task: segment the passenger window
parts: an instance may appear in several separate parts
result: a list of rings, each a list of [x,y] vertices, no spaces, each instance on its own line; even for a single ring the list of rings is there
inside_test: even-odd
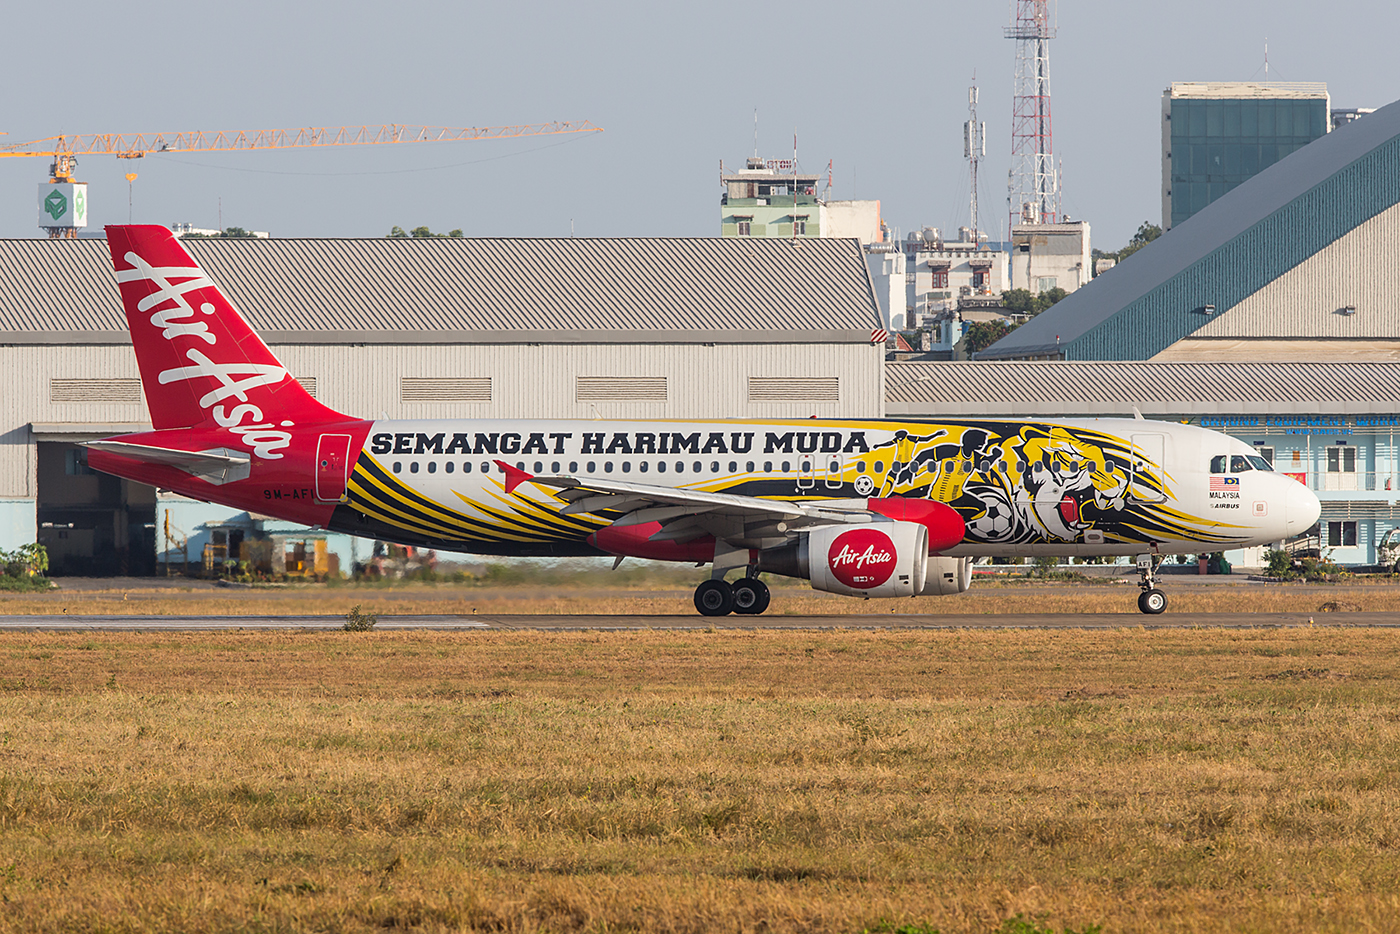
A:
[[[561,467],[559,462],[552,462],[551,467],[551,471],[556,474],[560,473]]]
[[[878,474],[883,472],[884,468],[883,462],[877,460],[874,464],[874,472]]]
[[[644,461],[639,463],[639,472],[647,472],[649,468],[648,462]]]
[[[577,462],[569,462],[569,473],[577,473],[578,469],[578,465]]]
[[[631,468],[630,462],[622,462],[622,472],[630,472]]]
[[[755,466],[754,462],[746,462],[746,469],[745,467],[747,473],[753,473],[755,470]]]
[[[1034,465],[1034,473],[1041,473],[1045,471],[1045,466],[1043,462],[1036,462]]]
[[[955,461],[949,460],[944,462],[944,473],[952,473],[955,469]]]
[[[692,472],[701,472],[703,468],[702,462],[698,461],[693,462]]]
[[[866,474],[866,463],[863,461],[857,461],[857,472],[860,474]]]
[[[730,461],[729,464],[729,473],[737,473],[737,463]]]
[[[1215,474],[1226,473],[1226,467],[1227,459],[1226,455],[1217,455],[1211,458],[1210,467],[1210,472]]]
[[[489,462],[483,462],[480,468],[480,473],[486,474],[490,472],[490,466]]]
[[[462,473],[468,473],[472,472],[472,466],[471,462],[464,462],[462,465]]]
[[[1092,461],[1087,461],[1084,465],[1084,469],[1086,472],[1091,474],[1097,472],[1097,463]]]
[[[1252,469],[1248,459],[1245,455],[1231,455],[1230,464],[1230,468],[1232,473],[1246,472]]]
[[[712,473],[718,473],[720,470],[720,464],[716,461],[712,461],[710,469]]]
[[[663,460],[662,462],[658,462],[658,472],[662,473],[666,472],[666,464]]]
[[[979,464],[979,470],[984,473],[992,471],[992,462],[988,459],[982,459]]]
[[[522,471],[526,470],[525,469],[525,462],[517,462],[516,468]]]
[[[451,474],[454,470],[454,463],[449,461],[445,465],[445,472]]]
[[[402,468],[401,462],[393,462],[393,472],[397,474],[401,472]]]
[[[534,473],[538,474],[543,472],[543,466],[542,462],[534,462],[533,469]]]
[[[410,462],[410,473],[417,473],[419,470],[419,462]]]
[[[677,461],[675,464],[675,473],[684,473],[684,463],[681,461]]]
[[[790,472],[790,462],[785,461],[781,463],[781,472],[786,473]]]
[[[428,462],[428,474],[436,473],[436,462]]]
[[[611,473],[613,469],[613,462],[604,462],[604,472]]]

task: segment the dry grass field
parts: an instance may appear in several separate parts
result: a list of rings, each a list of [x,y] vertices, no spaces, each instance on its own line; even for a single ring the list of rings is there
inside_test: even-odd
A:
[[[0,931],[285,931],[732,932],[997,931],[1018,914],[1043,931],[1394,931],[1400,904],[1400,636],[1389,630],[1114,631],[471,633],[0,634]]]

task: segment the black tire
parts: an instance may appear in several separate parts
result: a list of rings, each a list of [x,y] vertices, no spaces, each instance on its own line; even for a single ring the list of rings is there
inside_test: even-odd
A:
[[[760,580],[747,578],[735,582],[731,587],[734,598],[734,613],[749,615],[757,615],[763,613],[769,606],[771,599],[771,594],[766,584]]]
[[[694,604],[701,615],[713,617],[726,616],[733,611],[735,602],[733,591],[729,584],[721,580],[711,580],[703,581],[696,589],[694,596]]]
[[[1167,597],[1164,592],[1156,588],[1152,588],[1141,593],[1138,599],[1138,607],[1143,614],[1156,615],[1163,613],[1167,606]]]

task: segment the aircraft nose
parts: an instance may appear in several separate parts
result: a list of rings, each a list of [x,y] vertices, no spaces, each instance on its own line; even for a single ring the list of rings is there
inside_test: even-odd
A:
[[[1286,532],[1288,537],[1303,533],[1317,523],[1320,516],[1321,507],[1320,502],[1316,495],[1302,483],[1290,479],[1285,502]]]

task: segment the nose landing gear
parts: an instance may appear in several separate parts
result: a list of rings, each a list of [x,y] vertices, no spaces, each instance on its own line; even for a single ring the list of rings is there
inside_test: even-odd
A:
[[[1140,578],[1139,585],[1142,591],[1138,599],[1139,610],[1144,614],[1155,615],[1163,613],[1167,606],[1167,595],[1157,587],[1157,570],[1163,559],[1161,555],[1141,554],[1135,558]]]
[[[694,604],[701,615],[714,617],[727,615],[731,612],[746,615],[762,614],[770,604],[771,594],[766,584],[755,576],[747,576],[730,584],[721,579],[712,579],[704,581],[697,587],[694,596]],[[750,567],[748,574],[752,575],[756,572]]]

